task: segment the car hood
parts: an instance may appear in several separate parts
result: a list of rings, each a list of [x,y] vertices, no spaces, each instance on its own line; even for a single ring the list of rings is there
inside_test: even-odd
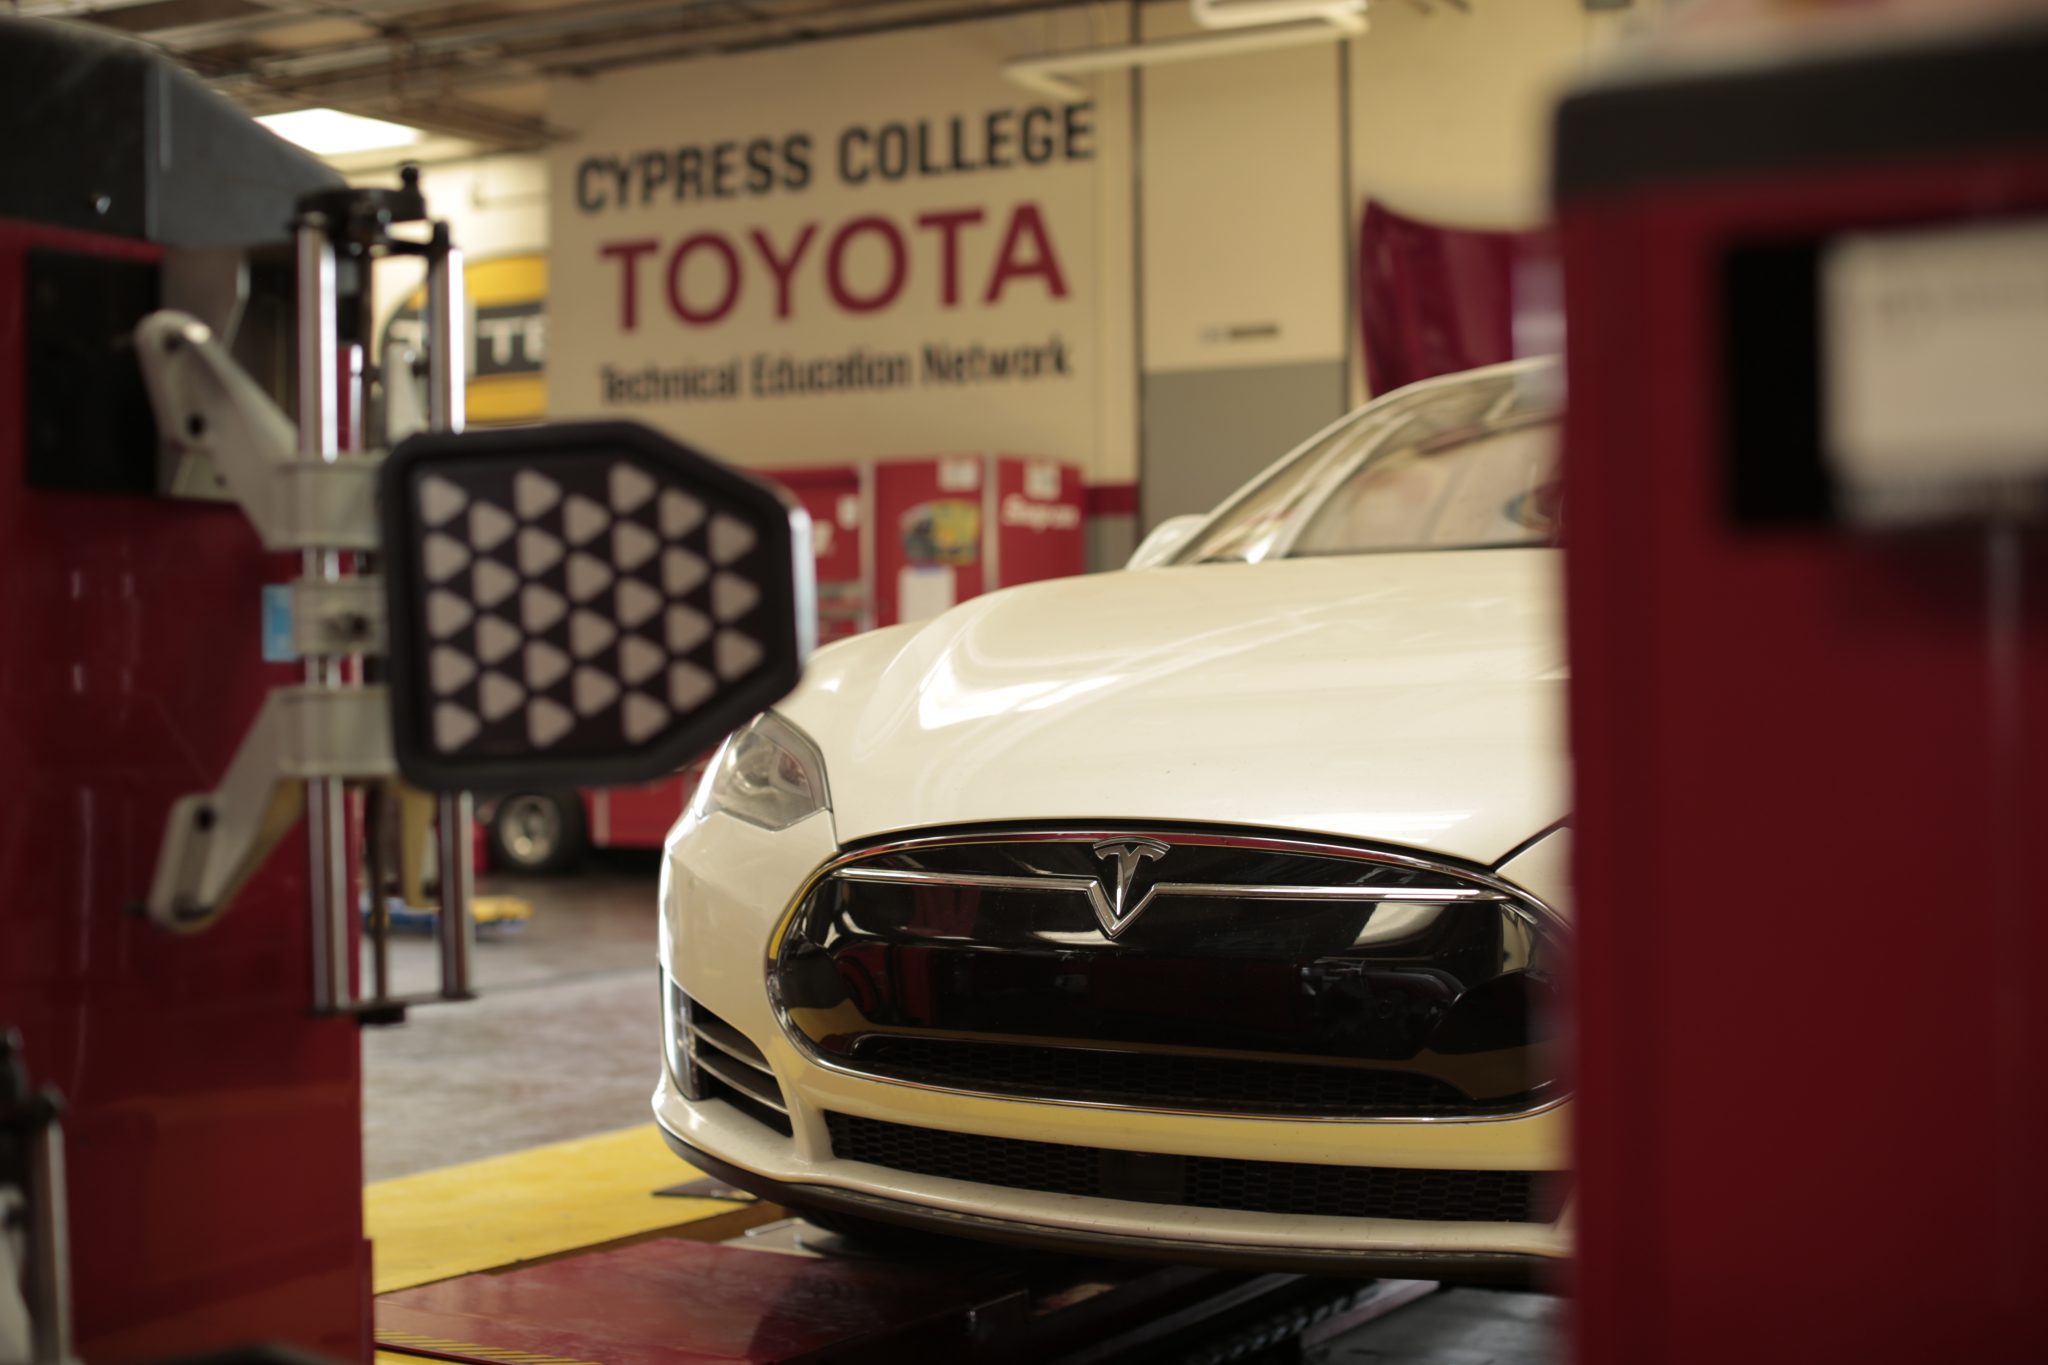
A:
[[[777,709],[815,738],[826,758],[836,834],[843,843],[921,827],[1015,820],[1116,825],[1178,820],[1274,828],[1404,845],[1489,863],[1566,813],[1563,713],[1565,678],[1556,551],[1514,549],[1346,556],[1250,565],[1219,564],[1114,572],[1038,583],[976,598],[928,622],[875,632],[820,652],[800,689]]]

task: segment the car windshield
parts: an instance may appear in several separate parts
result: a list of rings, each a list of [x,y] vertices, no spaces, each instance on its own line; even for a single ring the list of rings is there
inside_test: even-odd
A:
[[[1551,372],[1523,365],[1501,367],[1403,393],[1367,406],[1324,432],[1226,502],[1174,561],[1189,564],[1412,550],[1486,548],[1556,543],[1559,522],[1556,421],[1538,386],[1529,383]]]

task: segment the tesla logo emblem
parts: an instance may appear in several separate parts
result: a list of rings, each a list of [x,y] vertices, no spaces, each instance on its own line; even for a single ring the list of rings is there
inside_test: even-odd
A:
[[[1139,896],[1136,885],[1143,863],[1157,860],[1170,851],[1170,846],[1160,841],[1144,838],[1107,839],[1091,845],[1095,858],[1111,862],[1113,870],[1113,888],[1106,891],[1100,879],[1091,882],[1089,889],[1091,902],[1104,934],[1114,939],[1129,926],[1150,902],[1157,887],[1148,888]]]

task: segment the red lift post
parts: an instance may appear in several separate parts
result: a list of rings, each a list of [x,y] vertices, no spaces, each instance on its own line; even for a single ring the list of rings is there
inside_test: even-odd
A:
[[[1577,1320],[1579,1360],[1598,1364],[2039,1359],[2048,1108],[2038,1076],[2048,1030],[2038,964],[2048,957],[2048,920],[2035,853],[2048,812],[2048,578],[2037,528],[2048,421],[2011,419],[2013,354],[1986,339],[2033,336],[2020,369],[2038,396],[2048,369],[2048,28],[2037,24],[1879,45],[1653,69],[1577,93],[1561,109],[1556,176],[1569,317],[1568,568],[1581,950]],[[2001,286],[1985,288],[1987,230],[2029,242]]]
[[[645,779],[673,769],[790,688],[810,647],[808,522],[779,493],[644,428],[616,422],[462,434],[461,256],[407,174],[400,190],[354,190],[141,44],[33,21],[0,20],[0,128],[33,159],[0,183],[0,613],[9,648],[0,668],[0,974],[0,1195],[28,1199],[36,1360],[158,1360],[266,1342],[366,1360],[370,1279],[362,1222],[359,1024],[400,1020],[410,1004],[469,997],[469,788]],[[383,880],[351,808],[386,798],[399,777],[440,797],[440,989],[414,998],[389,993],[379,916],[369,968],[358,972],[358,863]],[[370,262],[400,252],[426,262],[430,426],[385,454],[365,454]],[[42,1086],[69,1105],[60,1152]],[[287,581],[281,620],[264,585]],[[68,1187],[69,1220],[47,1192]]]
[[[20,159],[0,185],[0,653],[0,1021],[21,1031],[29,1074],[64,1095],[76,1351],[102,1365],[267,1338],[354,1360],[367,1354],[368,1248],[361,1233],[358,1042],[354,1019],[310,1016],[307,855],[297,832],[244,890],[234,913],[206,934],[174,935],[129,911],[147,895],[171,800],[215,782],[268,688],[291,679],[289,667],[263,664],[255,593],[293,571],[288,557],[267,554],[235,506],[158,497],[157,446],[134,355],[115,340],[166,296],[165,251],[283,244],[296,195],[339,185],[332,171],[259,131],[212,93],[137,46],[36,28],[0,40],[0,108]],[[69,72],[77,99],[50,100],[56,70]]]

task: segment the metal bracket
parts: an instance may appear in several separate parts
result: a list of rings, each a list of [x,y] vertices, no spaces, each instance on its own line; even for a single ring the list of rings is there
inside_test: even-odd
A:
[[[370,550],[377,546],[375,487],[378,458],[343,455],[329,462],[299,459],[294,426],[204,324],[187,314],[163,309],[144,318],[136,327],[137,353],[166,451],[165,463],[177,467],[182,480],[200,476],[206,465],[185,456],[204,455],[217,488],[242,507],[266,548],[275,551],[315,549]],[[181,487],[173,491],[196,494],[204,490]]]
[[[382,686],[336,688],[305,685],[276,688],[269,694],[216,790],[182,797],[172,805],[145,909],[151,921],[181,933],[208,927],[303,812],[305,780],[331,778],[382,778],[395,772],[390,738],[388,697]]]
[[[234,502],[268,551],[300,551],[304,575],[291,585],[290,647],[305,661],[305,683],[270,693],[216,789],[173,803],[143,913],[160,926],[188,934],[214,923],[294,822],[307,819],[308,903],[312,925],[313,1009],[320,1014],[352,1012],[366,1022],[395,1022],[412,1001],[386,994],[386,876],[379,856],[368,870],[376,986],[374,998],[362,999],[355,983],[357,898],[346,782],[389,779],[395,772],[387,688],[360,685],[365,671],[349,661],[386,650],[385,597],[377,579],[355,573],[342,552],[375,552],[381,547],[376,484],[382,456],[361,453],[368,388],[351,343],[343,347],[342,303],[368,311],[368,287],[337,288],[338,254],[359,260],[404,249],[427,258],[430,310],[431,426],[460,431],[463,393],[461,257],[438,222],[428,243],[408,245],[388,236],[389,225],[426,216],[415,172],[407,171],[400,191],[341,190],[305,199],[293,227],[297,309],[297,421],[290,420],[231,355],[225,342],[247,290],[243,262],[225,255],[183,259],[166,308],[144,317],[134,330],[137,357],[158,424],[161,492]],[[467,794],[439,799],[441,989],[436,999],[468,998],[473,872],[469,840],[473,814]],[[399,882],[413,885],[423,848],[407,842]]]
[[[323,656],[385,653],[387,642],[385,603],[382,579],[370,574],[330,580],[302,577],[291,584],[293,650],[300,656]]]
[[[225,346],[232,347],[247,300],[249,285],[248,253],[237,247],[175,248],[166,251],[161,265],[162,307],[191,315],[206,325]],[[231,501],[223,481],[217,479],[209,456],[203,451],[163,439],[158,446],[158,490],[167,496],[210,501]]]
[[[383,436],[387,447],[394,448],[405,438],[433,427],[432,416],[428,409],[427,377],[431,368],[424,353],[409,345],[389,344],[384,354],[384,396]]]

